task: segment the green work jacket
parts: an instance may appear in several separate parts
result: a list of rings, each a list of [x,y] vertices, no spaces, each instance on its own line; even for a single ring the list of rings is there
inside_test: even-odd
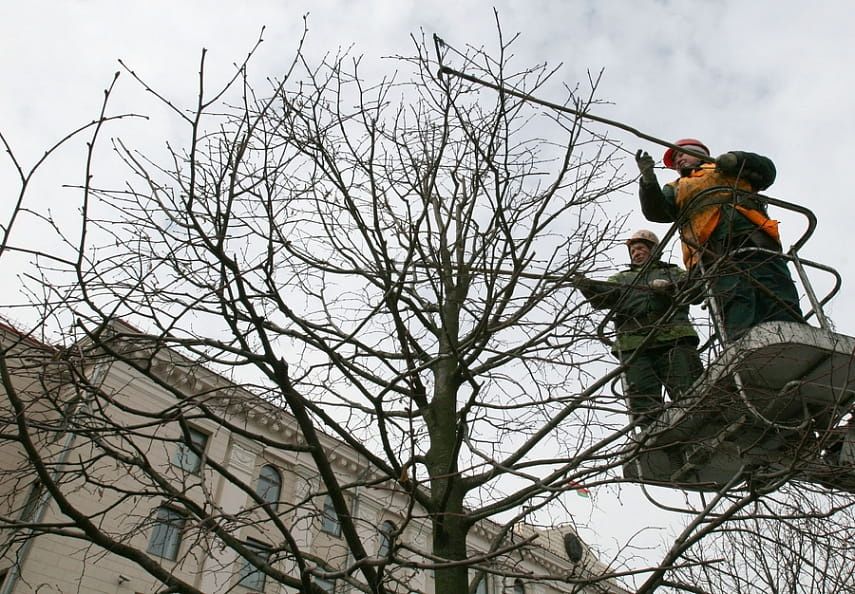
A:
[[[689,302],[680,303],[666,316],[674,301],[674,293],[670,291],[657,291],[650,288],[650,283],[657,279],[667,280],[676,287],[680,287],[686,273],[674,264],[655,261],[646,266],[630,265],[629,269],[619,272],[605,281],[581,280],[577,286],[595,309],[614,309],[614,322],[617,338],[613,346],[613,352],[625,353],[639,347],[647,335],[653,330],[655,334],[647,346],[652,348],[681,339],[691,339],[697,342],[698,338],[689,317]]]

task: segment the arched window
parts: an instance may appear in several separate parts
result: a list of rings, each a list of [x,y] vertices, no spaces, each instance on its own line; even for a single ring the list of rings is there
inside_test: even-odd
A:
[[[513,592],[515,594],[525,594],[525,586],[523,582],[521,580],[518,579],[514,581]]]
[[[279,471],[271,465],[266,465],[261,468],[257,482],[256,489],[256,494],[275,509],[280,499],[282,480]]]
[[[388,557],[392,549],[394,534],[396,530],[395,524],[389,520],[385,520],[381,524],[378,530],[380,537],[380,543],[378,549],[378,556],[383,557]]]

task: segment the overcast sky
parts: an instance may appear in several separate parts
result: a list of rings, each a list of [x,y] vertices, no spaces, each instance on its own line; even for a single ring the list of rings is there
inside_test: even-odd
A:
[[[811,207],[820,219],[816,234],[803,255],[837,268],[844,276],[843,290],[829,310],[841,333],[855,334],[855,265],[848,240],[855,231],[855,197],[846,179],[855,114],[854,5],[843,0],[830,2],[723,0],[691,1],[499,1],[495,3],[456,1],[337,1],[293,2],[89,1],[45,2],[31,0],[0,5],[0,41],[3,84],[0,88],[0,128],[24,164],[31,163],[64,133],[94,118],[120,59],[179,102],[193,103],[201,48],[209,49],[209,73],[222,74],[245,55],[265,25],[265,42],[252,68],[257,75],[280,74],[290,59],[303,26],[302,14],[309,13],[308,53],[316,55],[352,44],[370,69],[380,72],[395,65],[379,58],[411,48],[409,36],[423,28],[427,34],[437,33],[454,46],[496,46],[493,6],[497,7],[505,35],[522,34],[516,46],[517,64],[563,63],[557,79],[572,86],[586,78],[586,71],[604,71],[599,97],[611,103],[599,108],[597,114],[624,122],[654,136],[671,139],[689,136],[703,139],[715,154],[736,148],[768,155],[778,166],[778,179],[767,194]],[[628,513],[642,498],[640,492],[625,489],[621,497],[603,492],[575,503],[580,519],[594,524],[586,537],[610,548],[610,539],[644,526],[644,514]],[[80,182],[83,139],[59,155],[37,187],[33,207],[59,209],[74,203],[75,194],[59,185]],[[153,105],[127,75],[121,76],[113,109],[149,109]],[[163,140],[175,133],[156,118],[131,130],[137,137]],[[15,300],[13,274],[20,272],[21,261],[4,258],[3,304]],[[633,194],[625,196],[631,227],[647,226],[662,234],[667,227],[646,223],[638,212]],[[615,130],[630,151],[643,147],[660,159],[663,149]],[[801,226],[797,219],[774,213],[783,219],[782,236],[791,243]],[[0,214],[6,219],[16,196],[3,190]],[[26,225],[17,231],[16,243],[38,242]],[[7,161],[0,163],[0,183],[13,188]],[[11,312],[11,318],[26,319],[24,312]]]

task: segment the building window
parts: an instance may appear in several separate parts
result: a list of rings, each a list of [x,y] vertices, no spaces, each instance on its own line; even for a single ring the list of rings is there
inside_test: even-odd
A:
[[[183,514],[178,510],[168,507],[158,507],[155,519],[155,524],[147,550],[150,554],[173,561],[177,558],[185,521]]]
[[[322,590],[330,594],[334,594],[336,584],[335,580],[328,579],[324,578],[315,578],[314,583]]]
[[[514,581],[513,592],[515,594],[525,594],[526,591],[524,583],[521,580],[518,579]]]
[[[29,491],[22,510],[20,518],[22,522],[29,522],[34,520],[39,506],[43,491],[42,483],[37,479],[33,484]]]
[[[273,509],[276,509],[280,498],[282,481],[279,471],[274,467],[270,465],[266,465],[261,468],[256,486],[256,494],[266,503],[270,504]]]
[[[266,574],[257,568],[248,560],[244,557],[239,576],[239,584],[244,587],[257,592],[263,592],[265,586]],[[252,539],[248,539],[243,543],[249,550],[254,559],[268,564],[271,554],[270,547],[265,543]]]
[[[567,532],[563,538],[565,551],[568,557],[568,559],[575,563],[580,561],[582,559],[584,552],[582,544],[579,538],[572,532]]]
[[[480,575],[477,579],[479,580],[475,590],[476,594],[488,594],[488,579],[486,573],[480,573]]]
[[[327,495],[324,500],[321,530],[334,536],[340,536],[341,532],[341,525],[331,497]]]
[[[205,450],[208,439],[208,435],[200,431],[193,428],[188,428],[190,443],[185,442],[179,443],[172,461],[174,465],[188,472],[196,474],[201,470],[201,455]],[[192,444],[193,448],[189,445]]]
[[[394,535],[396,528],[395,524],[392,522],[387,520],[382,522],[379,528],[380,542],[378,549],[378,556],[386,558],[391,554]]]

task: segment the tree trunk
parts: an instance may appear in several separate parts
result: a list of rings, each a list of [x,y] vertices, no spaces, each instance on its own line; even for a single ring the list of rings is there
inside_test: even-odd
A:
[[[440,359],[436,366],[434,376],[435,382],[434,397],[428,417],[428,426],[431,436],[431,447],[427,454],[427,465],[430,473],[431,485],[433,540],[432,552],[441,559],[451,561],[464,561],[467,557],[466,536],[470,526],[465,514],[464,503],[466,487],[459,473],[457,445],[461,429],[458,420],[457,393],[460,386],[458,365],[455,358],[449,357]],[[435,592],[446,594],[463,594],[468,591],[468,572],[465,563],[457,566],[435,569]],[[450,350],[444,340],[440,350]],[[456,331],[456,324],[450,323],[451,329]],[[450,320],[456,321],[456,317],[448,316]]]
[[[437,514],[433,516],[433,553],[439,557],[452,561],[464,561],[467,557],[466,538],[469,527],[468,523],[457,510],[463,511],[462,489],[454,489],[453,495],[447,500],[445,513]],[[453,567],[435,569],[434,592],[444,594],[465,594],[468,590],[468,568],[464,563]]]

